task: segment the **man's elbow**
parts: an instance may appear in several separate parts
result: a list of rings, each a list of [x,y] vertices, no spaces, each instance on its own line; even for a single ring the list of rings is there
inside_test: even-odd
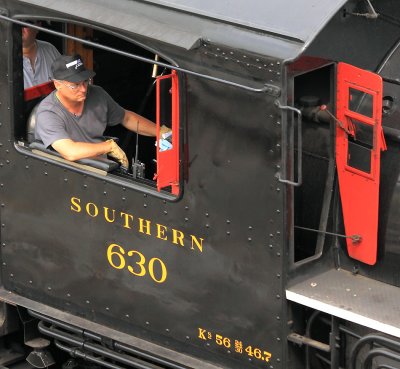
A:
[[[53,149],[59,153],[63,159],[71,161],[75,161],[81,159],[80,155],[79,157],[79,152],[75,149],[73,140],[66,139],[64,140],[59,140],[52,143],[52,145]]]

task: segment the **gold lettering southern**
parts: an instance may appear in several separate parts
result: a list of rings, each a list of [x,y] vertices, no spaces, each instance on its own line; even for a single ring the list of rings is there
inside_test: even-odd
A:
[[[77,197],[71,197],[70,204],[70,211],[78,213],[82,213],[92,218],[102,218],[108,223],[120,223],[122,228],[135,231],[144,235],[157,238],[164,241],[168,241],[175,245],[182,247],[188,247],[192,250],[202,253],[204,239],[193,235],[188,235],[181,231],[158,223],[154,223],[150,220],[139,217],[136,217],[132,214],[121,211],[104,206],[100,207],[92,202],[85,202]]]

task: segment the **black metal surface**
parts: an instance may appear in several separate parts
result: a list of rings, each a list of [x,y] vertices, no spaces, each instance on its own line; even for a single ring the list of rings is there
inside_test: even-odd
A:
[[[83,317],[88,320],[222,367],[230,368],[265,367],[267,361],[248,356],[245,350],[248,346],[272,353],[271,364],[278,369],[285,360],[281,337],[286,327],[282,299],[282,190],[275,174],[280,158],[278,143],[280,138],[279,111],[273,103],[274,97],[241,89],[236,86],[215,83],[193,75],[187,75],[184,96],[187,112],[184,119],[189,155],[186,159],[189,173],[182,198],[173,203],[142,192],[140,184],[136,184],[136,189],[110,182],[16,152],[12,142],[2,140],[1,161],[3,165],[2,219],[4,226],[2,236],[3,277],[6,288],[31,299]],[[146,276],[136,277],[128,271],[113,268],[107,258],[107,249],[114,242],[127,250],[138,250],[146,259]],[[203,59],[201,70],[213,77],[216,66],[219,75],[239,74],[242,81],[254,83],[254,74],[245,65],[199,52],[196,57]],[[269,68],[256,72],[270,83],[280,86],[280,61],[269,57]],[[158,283],[152,279],[148,270],[150,260],[163,261],[168,272],[165,283]],[[175,48],[170,53],[182,68],[189,69],[191,65],[186,51]],[[4,119],[0,131],[1,138],[12,136],[12,117],[3,113],[3,100],[0,111]],[[202,251],[191,245],[191,235],[204,239]],[[167,227],[166,241],[157,236],[157,224]],[[173,241],[175,230],[185,234],[184,245]],[[140,230],[139,218],[150,223],[150,234]],[[81,211],[73,211],[72,197],[80,199]],[[115,210],[116,220],[109,223],[105,218],[106,207],[110,216]],[[138,268],[138,259],[125,257],[130,266]],[[124,226],[127,218],[121,217],[121,211],[132,216],[129,227]],[[6,89],[12,89],[13,85],[3,78],[0,82]],[[96,207],[100,212],[92,218],[86,211]],[[8,60],[10,51],[2,50],[2,60]],[[219,335],[231,342],[219,345]],[[235,341],[243,345],[240,353],[235,348]],[[27,7],[18,11],[27,14],[33,10]],[[160,270],[155,268],[155,278],[160,278]]]
[[[40,316],[50,324],[40,324],[41,331],[56,339],[58,348],[76,357],[114,369],[117,361],[135,368],[193,368],[191,358],[213,367],[234,369],[257,368],[321,369],[317,366],[340,368],[347,342],[340,339],[342,332],[352,337],[362,336],[360,330],[351,331],[334,316],[317,336],[310,332],[321,306],[282,298],[292,286],[322,272],[332,275],[334,266],[356,271],[369,278],[398,286],[399,237],[398,154],[398,109],[399,83],[396,72],[399,51],[389,52],[399,38],[395,22],[359,17],[365,7],[361,1],[341,1],[298,2],[257,0],[251,5],[204,1],[109,1],[0,0],[0,39],[0,113],[1,280],[4,288],[40,307]],[[111,42],[81,42],[95,49],[108,78],[99,79],[130,100],[133,86],[118,57],[154,65],[153,54],[161,55],[162,61],[155,64],[179,71],[181,92],[182,168],[185,172],[180,198],[156,191],[154,184],[127,180],[127,176],[112,175],[105,178],[49,160],[43,160],[16,141],[25,132],[21,123],[22,99],[21,54],[16,51],[22,17],[29,15],[48,20],[86,25],[109,37]],[[384,126],[391,135],[388,152],[382,154],[379,262],[373,267],[356,265],[336,243],[333,236],[344,233],[336,219],[340,219],[338,201],[330,203],[335,183],[334,164],[335,122],[328,119],[312,119],[313,112],[298,122],[292,111],[301,112],[311,104],[327,104],[334,115],[337,60],[374,70],[380,65],[385,82]],[[110,331],[159,347],[149,352],[108,337]],[[378,10],[399,14],[394,1],[380,0]],[[365,305],[368,298],[361,296],[355,314],[365,307],[384,306],[381,301]],[[68,319],[81,317],[89,331],[71,326]],[[306,286],[311,301],[318,292],[323,298],[328,291]],[[307,346],[305,354],[297,355],[297,348],[287,344],[288,340]],[[373,351],[365,362],[370,363],[375,355],[387,356],[385,349]],[[290,66],[287,62],[305,52],[312,58],[302,57]],[[49,308],[58,309],[54,316],[43,318]],[[334,307],[337,301],[321,300],[327,307]],[[321,348],[332,355],[317,353],[312,347]],[[131,41],[142,53],[125,45]],[[102,53],[113,53],[117,57],[107,59]],[[291,333],[296,331],[306,330],[304,337]],[[330,332],[330,348],[323,342]],[[344,320],[348,312],[338,306]],[[144,78],[135,82],[148,86]],[[389,352],[389,357],[397,359],[397,353]]]
[[[243,27],[255,29],[259,31],[266,31],[289,39],[298,40],[304,42],[313,38],[315,30],[324,26],[323,21],[327,19],[337,11],[345,2],[343,1],[330,1],[294,3],[290,1],[271,1],[266,4],[263,0],[253,1],[251,8],[244,4],[238,4],[232,1],[230,3],[218,3],[212,1],[186,0],[162,0],[160,1],[148,0],[143,1],[150,3],[162,4],[167,7],[178,9],[183,12],[187,12],[225,22],[239,25]],[[308,15],[308,20],[298,16],[301,12]],[[287,11],[289,6],[292,10],[289,14]]]
[[[118,358],[118,352],[123,352],[128,353],[145,360],[173,369],[184,369],[189,367],[184,367],[176,363],[162,358],[153,353],[150,353],[117,341],[108,338],[73,325],[45,315],[30,310],[29,314],[42,321],[39,325],[39,330],[43,333],[59,340],[65,341],[69,344],[72,344],[81,347],[85,350],[99,354],[119,361],[123,361],[124,357]],[[103,349],[100,345],[102,343],[107,342],[107,347],[116,352],[114,353]],[[88,341],[93,341],[96,343],[92,346],[88,346]],[[50,324],[50,326],[43,325],[43,321]],[[136,363],[128,361],[132,366]]]
[[[175,1],[153,2],[149,1],[125,1],[112,4],[108,1],[99,1],[96,8],[90,7],[90,2],[71,0],[68,4],[55,1],[32,0],[28,3],[62,12],[66,12],[78,17],[84,17],[129,32],[157,39],[171,45],[177,45],[189,49],[195,47],[198,39],[211,40],[217,44],[229,46],[265,55],[275,55],[283,59],[292,59],[298,56],[324,26],[329,19],[336,13],[345,2],[344,0],[328,1],[298,2],[294,4],[289,1],[275,1],[266,3],[260,0],[253,2],[251,7],[243,3],[217,3],[210,1],[193,1],[186,3]],[[298,14],[307,14],[307,17],[302,17]],[[286,12],[289,7],[292,11]]]

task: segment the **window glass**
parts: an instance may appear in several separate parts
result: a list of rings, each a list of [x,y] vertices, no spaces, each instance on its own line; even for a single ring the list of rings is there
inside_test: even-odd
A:
[[[374,117],[373,116],[373,96],[369,94],[354,88],[349,88],[349,110],[362,114],[370,118]]]
[[[352,167],[359,170],[369,174],[371,173],[371,153],[373,148],[374,142],[374,126],[352,119],[352,124],[354,133],[354,137],[349,136],[348,153],[348,159],[347,164]]]

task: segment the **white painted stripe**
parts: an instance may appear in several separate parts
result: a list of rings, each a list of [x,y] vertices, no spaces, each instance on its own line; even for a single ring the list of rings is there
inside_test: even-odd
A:
[[[286,289],[286,298],[291,301],[301,304],[329,314],[373,329],[400,338],[400,328],[372,319],[336,306],[319,301],[291,291]]]

